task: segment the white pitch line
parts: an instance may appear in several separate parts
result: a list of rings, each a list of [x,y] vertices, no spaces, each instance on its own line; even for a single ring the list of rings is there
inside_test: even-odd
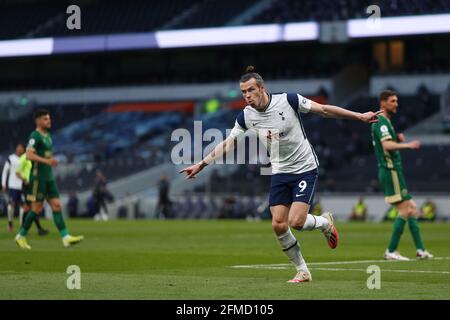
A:
[[[419,270],[405,270],[385,269],[381,269],[381,272],[388,272],[409,273],[425,273],[446,274],[450,274],[450,271],[439,271]],[[332,271],[358,271],[367,272],[367,270],[365,269],[358,269],[338,268],[311,268],[311,270]]]
[[[356,264],[375,263],[396,262],[400,262],[402,261],[394,260],[386,260],[382,259],[384,260],[364,260],[346,261],[342,261],[328,262],[324,262],[308,263],[308,265],[335,265],[352,264]]]
[[[282,265],[276,265],[278,266],[272,265],[241,265],[231,266],[231,268],[246,269],[272,269],[277,270],[288,269],[292,266],[288,264],[284,264]]]
[[[376,263],[394,263],[407,262],[418,261],[416,260],[403,261],[393,260],[353,260],[351,261],[345,261],[323,262],[316,262],[306,263],[310,266],[333,265],[355,264]],[[292,266],[289,264],[257,264],[255,265],[239,265],[231,266],[231,268],[239,268],[260,269],[286,269]],[[429,261],[436,260],[450,260],[450,257],[436,257]],[[345,270],[350,270],[349,268]]]

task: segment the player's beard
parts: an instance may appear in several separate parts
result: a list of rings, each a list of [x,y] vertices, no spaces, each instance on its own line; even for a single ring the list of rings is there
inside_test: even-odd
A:
[[[389,110],[389,109],[385,107],[383,110],[383,113],[386,117],[391,118],[393,118],[391,117],[395,114],[394,110],[396,109],[393,109]]]
[[[393,117],[397,112],[397,108],[393,108],[392,110],[388,111],[390,117]]]
[[[49,131],[51,127],[45,126],[41,127],[39,127],[41,128],[39,129],[45,133],[49,132]]]

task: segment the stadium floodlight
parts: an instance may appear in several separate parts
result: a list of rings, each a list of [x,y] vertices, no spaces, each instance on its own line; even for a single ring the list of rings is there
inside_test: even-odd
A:
[[[53,38],[41,38],[37,39],[12,40],[0,41],[0,57],[28,56],[35,55],[48,55],[52,53],[53,49]]]
[[[390,36],[413,35],[423,34],[446,33],[450,33],[450,14],[434,14],[432,15],[423,15],[399,17],[391,17],[381,18],[378,26],[375,27],[367,23],[367,19],[352,19],[347,22],[347,30],[349,38],[360,38],[373,37]]]
[[[307,22],[303,23],[271,24],[244,26],[173,30],[169,30],[153,32],[79,36],[35,39],[0,41],[0,57],[15,56],[25,56],[88,52],[104,51],[127,50],[153,48],[174,48],[208,46],[266,43],[272,43],[286,41],[302,41],[317,40],[319,36],[319,24],[315,22]]]
[[[281,25],[273,24],[269,24],[265,25],[247,26],[238,27],[208,28],[167,31],[160,31],[156,32],[157,43],[159,48],[195,47],[201,46],[227,45],[261,43],[269,43],[281,41]]]
[[[209,28],[166,31],[162,31],[156,32],[156,39],[159,48],[191,47],[202,46],[227,45],[263,43],[270,43],[282,41],[298,41],[317,40],[319,37],[319,24],[315,22],[307,22],[303,23],[272,24],[232,27]]]
[[[286,41],[298,41],[317,40],[319,37],[319,24],[315,22],[307,22],[305,23],[288,23],[284,25],[284,29],[283,40]]]

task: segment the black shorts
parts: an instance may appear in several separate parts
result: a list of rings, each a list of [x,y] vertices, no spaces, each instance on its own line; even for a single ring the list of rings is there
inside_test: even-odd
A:
[[[291,202],[303,202],[311,205],[313,198],[318,175],[318,169],[313,169],[313,170],[299,174],[285,174],[281,173],[272,175],[271,180],[271,185],[269,203],[270,206],[279,205],[288,205],[293,203]]]
[[[22,203],[22,191],[20,190],[14,189],[10,189],[8,190],[9,198],[10,203],[13,203],[20,206]]]

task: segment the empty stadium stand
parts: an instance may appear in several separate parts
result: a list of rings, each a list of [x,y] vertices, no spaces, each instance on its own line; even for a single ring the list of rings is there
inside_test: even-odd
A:
[[[296,21],[333,21],[367,17],[366,8],[371,5],[378,5],[381,10],[382,17],[409,15],[434,14],[439,13],[450,12],[450,3],[444,0],[432,1],[427,1],[415,0],[411,1],[367,0],[362,1],[356,0],[345,0],[341,1],[327,0],[318,1],[310,0],[284,0],[282,1],[274,1],[270,7],[251,19],[248,23],[258,24],[267,23],[283,23]]]
[[[81,9],[83,25],[81,30],[71,31],[66,28],[66,8],[72,3],[68,1],[23,1],[18,3],[5,1],[2,5],[2,17],[8,17],[0,20],[0,39],[47,37],[116,33],[144,32],[162,29],[200,28],[224,26],[238,15],[260,2],[259,0],[244,1],[194,0],[149,1],[141,0],[120,1],[116,0],[98,0],[84,1],[79,4]],[[344,20],[354,18],[363,18],[367,16],[366,9],[369,5],[379,5],[383,16],[393,16],[431,14],[450,12],[450,3],[444,0],[428,1],[415,0],[411,1],[390,1],[386,0],[368,1],[344,0],[340,1],[328,0],[315,1],[311,0],[276,0],[266,9],[245,21],[246,24],[281,23],[296,21],[327,21]]]

